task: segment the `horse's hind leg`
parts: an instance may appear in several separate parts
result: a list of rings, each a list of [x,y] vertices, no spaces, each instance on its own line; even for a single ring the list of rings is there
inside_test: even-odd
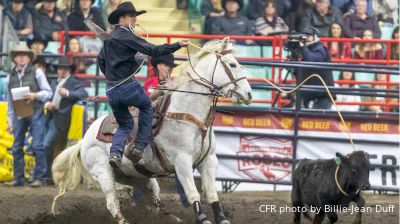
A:
[[[107,208],[115,219],[117,220],[119,224],[127,224],[128,222],[121,213],[120,209],[120,205],[115,187],[115,182],[114,175],[108,161],[108,157],[104,151],[104,150],[99,147],[93,147],[87,150],[85,154],[86,154],[84,158],[82,158],[84,163],[92,177],[100,184],[100,186],[106,197]],[[92,159],[96,157],[96,160]],[[85,161],[86,158],[89,161]]]
[[[228,224],[230,223],[225,216],[225,215],[219,202],[216,186],[216,172],[218,164],[217,156],[214,154],[206,158],[201,165],[197,168],[201,175],[202,186],[205,196],[207,202],[211,205],[215,220],[217,224]]]
[[[200,195],[197,190],[194,180],[192,170],[192,157],[184,153],[180,153],[175,159],[175,164],[174,162],[176,173],[183,187],[188,200],[190,204],[192,204],[196,217],[196,222],[199,224],[211,224],[211,222],[207,220],[206,216],[203,212],[201,208],[200,199]]]

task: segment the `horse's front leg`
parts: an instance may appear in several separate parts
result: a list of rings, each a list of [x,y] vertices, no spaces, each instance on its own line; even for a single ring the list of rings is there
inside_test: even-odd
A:
[[[207,220],[206,216],[203,212],[201,208],[200,201],[200,195],[197,190],[194,180],[192,171],[192,167],[193,161],[192,156],[185,153],[179,153],[174,160],[174,164],[177,176],[183,187],[187,198],[189,202],[193,206],[196,218],[197,224],[211,224],[211,222]],[[180,151],[181,152],[184,150]]]
[[[202,187],[204,191],[207,203],[211,205],[215,220],[216,224],[228,224],[230,223],[227,219],[219,202],[216,186],[216,174],[218,162],[216,155],[212,154],[205,159],[197,168],[201,175]]]

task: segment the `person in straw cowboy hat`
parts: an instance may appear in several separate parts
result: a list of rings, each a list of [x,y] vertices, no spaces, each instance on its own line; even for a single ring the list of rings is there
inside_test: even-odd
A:
[[[30,186],[35,187],[42,186],[42,180],[45,176],[47,167],[46,154],[43,145],[44,129],[43,125],[44,121],[44,114],[43,109],[44,103],[51,98],[52,92],[45,75],[41,69],[36,69],[31,63],[35,58],[35,54],[25,45],[19,44],[14,50],[10,51],[10,58],[16,64],[10,73],[6,80],[9,95],[8,100],[8,129],[14,134],[14,142],[12,147],[14,171],[14,180],[10,182],[4,183],[8,186],[22,186],[24,182],[24,153],[23,149],[24,145],[26,132],[29,130],[32,136],[32,142],[29,146],[35,157],[35,167],[33,173],[33,181]],[[31,103],[34,109],[34,115],[22,118],[16,116],[13,106],[11,91],[14,88],[24,87],[28,86],[31,91],[23,97]]]
[[[133,72],[137,71],[140,65],[135,59],[135,55],[139,52],[154,57],[170,54],[183,47],[188,46],[189,40],[182,40],[173,44],[167,44],[156,46],[149,43],[132,32],[130,28],[135,26],[137,16],[147,12],[144,10],[136,10],[132,2],[123,2],[108,17],[109,23],[115,26],[110,38],[104,41],[104,45],[98,57],[98,61],[101,71],[105,74],[107,81],[107,90],[106,94],[115,117],[119,126],[113,138],[110,156],[110,164],[116,172],[124,174],[121,168],[121,161],[125,146],[125,144],[134,125],[133,120],[129,112],[128,107],[132,106],[136,107],[140,110],[139,119],[139,128],[135,144],[131,147],[127,149],[124,155],[135,163],[141,159],[144,150],[150,141],[151,135],[153,113],[149,96],[144,92],[143,88],[135,78],[130,78]]]

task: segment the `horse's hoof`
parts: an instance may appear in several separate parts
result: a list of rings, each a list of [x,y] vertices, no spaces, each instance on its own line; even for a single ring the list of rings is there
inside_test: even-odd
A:
[[[120,224],[129,224],[129,223],[126,219],[122,219],[117,223]]]
[[[229,224],[231,223],[227,220],[223,220],[218,223],[219,224]]]

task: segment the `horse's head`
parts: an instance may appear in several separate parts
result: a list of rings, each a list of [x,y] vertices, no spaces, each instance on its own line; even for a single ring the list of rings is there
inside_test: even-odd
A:
[[[195,67],[195,71],[201,71],[200,75],[210,83],[216,89],[221,93],[229,97],[232,97],[232,101],[236,103],[245,102],[243,103],[249,104],[252,98],[252,90],[246,78],[241,74],[241,66],[231,53],[233,49],[228,37],[220,41],[216,42],[206,43],[202,49],[198,54],[198,62]]]

